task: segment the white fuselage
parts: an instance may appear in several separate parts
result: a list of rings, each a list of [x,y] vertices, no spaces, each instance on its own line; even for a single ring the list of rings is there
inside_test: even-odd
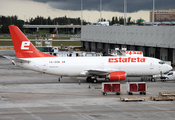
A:
[[[16,63],[16,65],[25,68],[37,71],[60,76],[78,77],[81,76],[88,76],[86,73],[87,70],[91,70],[110,71],[125,71],[127,74],[127,76],[142,76],[159,74],[161,70],[163,73],[168,71],[171,70],[171,66],[170,66],[166,64],[159,64],[160,60],[158,59],[147,57],[139,57],[145,59],[145,62],[141,62],[137,61],[138,57],[133,57],[137,59],[132,63],[131,60],[130,60],[123,62],[121,59],[126,58],[124,59],[128,59],[128,57],[122,57],[119,61],[119,57],[112,57],[107,56],[105,57],[50,57],[30,58],[26,58],[23,60],[27,60],[31,62],[27,63]],[[114,59],[114,62],[109,62],[109,58],[113,58],[112,59],[116,58],[118,61],[117,63]]]

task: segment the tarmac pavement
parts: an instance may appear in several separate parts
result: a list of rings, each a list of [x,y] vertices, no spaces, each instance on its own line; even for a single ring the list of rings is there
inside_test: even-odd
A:
[[[61,79],[60,83],[58,80],[58,76],[48,75],[41,73],[28,70],[12,65],[10,61],[4,58],[0,57],[0,120],[117,120],[115,119],[124,120],[165,120],[173,120],[175,117],[175,101],[153,101],[149,99],[152,96],[158,96],[158,92],[175,92],[175,81],[163,82],[147,82],[148,90],[146,95],[139,95],[139,93],[134,93],[133,97],[142,97],[147,98],[145,101],[141,102],[136,101],[132,102],[126,102],[120,101],[120,97],[132,97],[127,94],[123,89],[121,95],[109,94],[107,96],[103,96],[100,89],[95,89],[95,87],[101,87],[101,82],[95,84],[93,83],[86,83],[85,78],[80,78],[74,79],[66,77]],[[0,50],[0,55],[5,54],[10,55],[14,55],[14,50]],[[136,81],[140,82],[140,78],[132,77],[134,78],[127,78],[131,81]],[[123,87],[125,84],[126,81],[122,82]],[[82,81],[80,85],[78,84],[79,80]]]

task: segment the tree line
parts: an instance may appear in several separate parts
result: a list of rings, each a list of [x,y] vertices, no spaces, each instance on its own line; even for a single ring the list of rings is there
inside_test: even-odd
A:
[[[20,19],[15,15],[16,16],[0,16],[0,33],[9,33],[8,26],[11,25],[15,25],[19,27],[19,29],[23,31],[24,30],[23,27],[24,24],[33,25],[58,25],[56,24],[61,25],[69,25],[71,24],[76,25],[80,25],[81,23],[81,19],[79,18],[67,18],[66,16],[62,17],[58,17],[53,19],[49,18],[51,17],[45,18],[41,16],[38,16],[34,18],[30,18],[30,19],[25,21]],[[85,20],[84,22],[83,20],[83,24],[86,24]]]
[[[11,25],[16,25],[21,29],[22,29],[24,22],[23,20],[17,19],[19,18],[15,15],[16,16],[6,16],[8,17],[4,16],[0,16],[0,33],[9,33],[8,26]]]
[[[45,18],[41,16],[38,16],[34,18],[31,18],[25,21],[17,18],[19,17],[15,15],[16,16],[0,16],[0,33],[9,33],[8,26],[10,25],[14,25],[18,26],[20,30],[24,31],[23,26],[24,24],[33,25],[58,25],[56,24],[61,25],[71,25],[69,24],[77,25],[81,25],[81,20],[78,16],[78,18],[67,18],[66,16],[62,17],[57,17],[53,19],[49,18],[51,17]],[[120,25],[124,24],[124,18],[122,17],[113,16],[111,20],[107,20],[103,18],[102,17],[101,21],[108,21],[110,25],[117,24],[122,24]],[[128,17],[127,22],[127,24],[135,24],[135,22],[133,21],[131,21],[131,17]],[[84,19],[83,21],[83,25],[86,25],[87,23]],[[97,22],[100,21],[99,19]]]
[[[118,24],[123,25],[124,24],[124,20],[123,16],[118,18],[117,16],[113,16],[112,19],[113,20],[107,20],[103,18],[101,18],[101,22],[102,21],[108,21],[110,25]],[[135,21],[131,21],[131,17],[128,17],[126,21],[127,25],[130,25],[135,24]],[[99,23],[100,19],[98,19],[98,21]]]

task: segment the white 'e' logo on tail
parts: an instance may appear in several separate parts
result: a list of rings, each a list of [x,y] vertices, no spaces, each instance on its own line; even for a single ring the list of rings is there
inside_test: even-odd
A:
[[[28,50],[30,45],[30,42],[28,41],[23,41],[21,47],[22,50]]]

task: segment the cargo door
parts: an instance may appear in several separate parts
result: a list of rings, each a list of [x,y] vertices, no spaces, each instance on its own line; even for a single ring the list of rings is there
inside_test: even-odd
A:
[[[111,84],[104,84],[104,92],[111,92]]]
[[[144,83],[139,83],[138,86],[138,91],[146,91],[146,84]]]
[[[120,84],[112,84],[112,92],[120,92]]]
[[[134,92],[135,91],[136,93],[137,89],[137,84],[133,83],[129,84],[130,86],[130,92]]]
[[[47,72],[48,66],[47,64],[43,64],[42,69],[42,70],[44,73]]]
[[[150,69],[153,69],[154,67],[154,65],[153,60],[150,60]]]

